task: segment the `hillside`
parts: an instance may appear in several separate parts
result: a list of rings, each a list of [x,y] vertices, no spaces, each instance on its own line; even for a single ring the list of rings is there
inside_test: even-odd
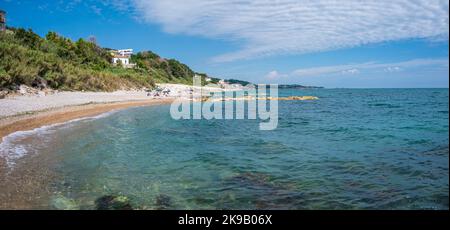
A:
[[[0,33],[0,89],[15,90],[19,85],[24,84],[29,86],[42,88],[46,87],[54,89],[65,90],[110,91],[121,89],[140,88],[144,87],[151,88],[157,83],[165,82],[190,84],[195,72],[186,65],[174,59],[165,59],[149,51],[135,54],[130,60],[138,65],[132,69],[127,69],[110,64],[111,57],[110,49],[102,48],[95,43],[80,39],[74,42],[67,38],[61,36],[54,32],[49,32],[44,39],[30,30],[10,28],[6,31]]]
[[[245,86],[251,84],[250,82],[241,80],[233,79],[229,79],[224,81],[229,84],[239,84],[243,86]]]

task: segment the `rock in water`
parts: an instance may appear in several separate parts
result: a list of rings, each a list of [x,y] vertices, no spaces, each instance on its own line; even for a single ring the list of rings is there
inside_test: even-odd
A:
[[[161,194],[156,197],[156,201],[155,205],[158,210],[168,209],[172,206],[172,202],[170,197],[166,195]]]
[[[96,207],[96,209],[101,210],[133,210],[128,198],[124,196],[123,196],[106,195],[99,198],[95,201]]]
[[[52,199],[52,205],[55,209],[62,210],[75,210],[79,209],[79,208],[75,201],[64,196],[60,195]]]

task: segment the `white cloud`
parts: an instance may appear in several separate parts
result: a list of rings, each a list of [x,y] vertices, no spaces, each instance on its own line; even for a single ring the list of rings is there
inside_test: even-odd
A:
[[[352,68],[352,69],[344,70],[340,73],[344,74],[358,74],[360,71],[358,69]]]
[[[95,5],[91,5],[90,7],[93,12],[98,15],[101,15],[102,13],[102,9]]]
[[[307,68],[300,69],[294,70],[291,74],[291,75],[298,76],[310,76],[323,75],[330,74],[343,73],[341,74],[350,73],[355,73],[359,72],[358,68],[364,68],[368,66],[374,65],[376,63],[363,63],[361,64],[354,64],[342,65],[326,66]]]
[[[393,67],[389,67],[385,68],[385,72],[397,72],[402,70],[403,69],[397,66],[391,66]]]
[[[165,31],[170,33],[194,35],[243,42],[240,50],[215,57],[215,61],[223,62],[282,54],[297,54],[330,50],[360,46],[366,44],[414,38],[434,40],[448,40],[449,34],[449,0],[385,0],[371,1],[349,0],[336,1],[330,0],[318,0],[314,1],[302,0],[181,0],[129,0],[132,4],[140,18],[145,22],[161,25]]]
[[[266,74],[265,78],[268,79],[272,80],[275,79],[279,78],[280,76],[280,74],[275,70],[273,71],[272,71],[267,74]]]
[[[273,70],[266,74],[264,78],[268,80],[277,80],[281,78],[287,77],[290,75],[286,74],[282,74],[275,70]]]
[[[100,2],[104,5],[108,5],[112,6],[116,9],[121,12],[128,12],[133,11],[133,9],[135,5],[135,1],[133,0],[100,0]]]
[[[404,69],[417,67],[432,66],[438,66],[448,68],[448,64],[449,62],[448,58],[443,58],[441,59],[416,59],[407,61],[391,63],[384,63],[368,62],[364,63],[343,65],[325,66],[309,68],[298,69],[293,71],[290,75],[295,76],[301,77],[308,76],[329,75],[338,73],[347,74],[355,74],[359,73],[363,70],[381,70],[387,72],[396,72]]]

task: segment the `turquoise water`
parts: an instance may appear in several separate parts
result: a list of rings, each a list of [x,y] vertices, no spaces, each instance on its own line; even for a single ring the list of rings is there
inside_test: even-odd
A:
[[[61,127],[53,127],[45,133],[27,140],[28,148],[33,148],[33,154],[48,154],[57,158],[57,163],[50,166],[59,179],[49,184],[56,195],[40,207],[55,208],[55,196],[69,200],[79,209],[93,209],[97,198],[107,195],[122,195],[128,197],[134,208],[153,209],[448,209],[449,205],[449,106],[448,89],[319,89],[315,90],[280,90],[281,96],[298,95],[318,96],[320,100],[308,101],[279,101],[279,127],[272,131],[259,131],[259,120],[172,120],[169,114],[169,105],[133,108],[115,112],[102,118],[83,120]]]

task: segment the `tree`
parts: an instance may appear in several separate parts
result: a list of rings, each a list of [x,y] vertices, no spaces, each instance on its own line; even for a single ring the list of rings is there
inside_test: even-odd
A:
[[[18,29],[17,29],[14,34],[15,38],[25,44],[31,48],[38,48],[39,44],[40,44],[42,39],[30,29],[26,30],[22,28]]]

